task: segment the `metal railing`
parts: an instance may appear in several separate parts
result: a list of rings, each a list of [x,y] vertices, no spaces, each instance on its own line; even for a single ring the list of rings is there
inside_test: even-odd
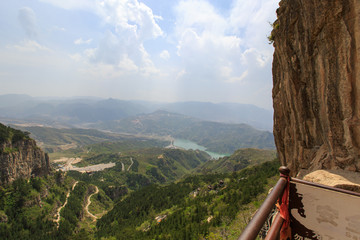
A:
[[[282,196],[287,183],[287,177],[289,177],[290,170],[286,167],[283,166],[279,168],[279,172],[281,173],[280,178],[275,186],[256,213],[242,233],[238,239],[239,240],[255,240],[257,236],[268,217],[275,205],[278,200]],[[275,218],[267,234],[265,239],[268,240],[276,239],[279,233],[281,227],[283,223],[283,219],[280,216],[279,212],[275,217]]]
[[[293,178],[290,179],[289,176],[290,170],[286,167],[283,166],[279,168],[280,178],[275,186],[271,192],[267,197],[252,219],[242,233],[238,239],[239,240],[255,240],[257,237],[264,224],[267,220],[278,199],[281,204],[281,198],[288,181],[288,179],[290,180],[289,184],[300,184],[309,186],[313,187],[318,190],[323,189],[327,190],[334,193],[336,192],[356,197],[360,197],[360,193],[338,188],[328,186],[321,184],[310,182],[304,180]],[[281,229],[284,219],[280,217],[280,213],[278,212],[273,219],[271,226],[266,235],[265,240],[272,240],[277,239]]]

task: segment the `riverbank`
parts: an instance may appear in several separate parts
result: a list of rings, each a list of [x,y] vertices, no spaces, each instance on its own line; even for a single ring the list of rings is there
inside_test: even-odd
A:
[[[212,152],[206,150],[206,147],[199,145],[196,143],[189,140],[181,139],[174,139],[173,144],[175,147],[182,148],[188,150],[192,149],[195,150],[199,150],[203,151],[207,153],[214,159],[218,159],[225,156],[229,156],[231,154],[223,154]]]

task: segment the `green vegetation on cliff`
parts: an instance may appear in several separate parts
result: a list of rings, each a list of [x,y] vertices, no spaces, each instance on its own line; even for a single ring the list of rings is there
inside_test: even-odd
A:
[[[5,142],[9,142],[14,143],[18,141],[26,139],[30,139],[29,136],[29,132],[25,132],[9,127],[4,125],[0,123],[0,144],[4,143]]]

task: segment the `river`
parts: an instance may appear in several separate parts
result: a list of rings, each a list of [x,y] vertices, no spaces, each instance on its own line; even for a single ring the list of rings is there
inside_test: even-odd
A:
[[[174,139],[174,143],[173,144],[174,146],[188,150],[190,149],[197,150],[195,149],[199,150],[204,151],[209,154],[212,158],[217,159],[221,157],[228,156],[225,154],[221,154],[213,152],[208,151],[207,152],[206,147],[198,145],[198,144],[189,140],[181,139]]]

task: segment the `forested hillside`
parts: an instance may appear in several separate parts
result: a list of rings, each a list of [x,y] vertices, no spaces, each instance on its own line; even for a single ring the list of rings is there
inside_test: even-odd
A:
[[[36,126],[32,127],[12,126],[25,131],[31,133],[31,137],[35,139],[42,148],[49,153],[57,152],[71,149],[77,152],[84,150],[83,148],[90,145],[106,142],[119,142],[118,146],[128,145],[127,149],[135,149],[149,147],[162,147],[168,145],[168,141],[155,138],[134,136],[101,131],[94,129],[66,128],[57,129],[59,128],[40,127]]]
[[[54,175],[40,178],[31,178],[30,181],[19,179],[8,185],[0,187],[0,239],[47,239],[56,237],[56,224],[54,220],[54,215],[59,207],[65,202],[66,194],[70,189],[73,181],[71,178],[65,177],[59,172]]]
[[[145,186],[156,183],[168,183],[179,179],[186,174],[190,174],[194,169],[210,159],[210,156],[205,153],[200,151],[175,149],[149,148],[150,149],[136,150],[124,152],[120,155],[117,153],[104,153],[87,157],[77,165],[81,166],[112,162],[116,163],[115,167],[96,172],[89,174],[83,174],[76,171],[70,171],[68,174],[78,180],[84,181],[98,186],[115,199],[127,193],[128,189],[133,190],[137,190]]]
[[[98,221],[97,228],[96,237],[108,239],[112,236],[118,239],[198,239],[206,237],[218,227],[224,224],[230,224],[241,209],[242,206],[254,200],[257,195],[263,192],[268,178],[277,174],[279,165],[278,161],[267,162],[267,163],[230,174],[216,174],[192,176],[185,179],[179,182],[162,187],[155,185],[151,185],[131,194],[125,199],[115,205],[113,210],[111,211]]]
[[[257,195],[264,192],[268,178],[277,174],[278,161],[268,162],[239,172],[198,175],[191,175],[194,170],[209,160],[209,156],[201,151],[159,148],[142,148],[115,153],[120,143],[99,143],[92,146],[97,151],[88,153],[78,165],[83,166],[113,161],[116,163],[115,167],[96,172],[81,173],[76,171],[70,171],[66,175],[59,171],[43,177],[33,177],[28,181],[20,179],[0,188],[0,239],[81,239],[132,239],[196,239],[217,234],[225,229],[230,234],[231,230],[226,226],[231,224],[244,205],[254,201]],[[246,156],[250,157],[253,151],[249,150],[239,160],[245,167],[248,163]],[[238,153],[229,159],[234,159],[242,154]]]
[[[249,148],[245,148],[243,149],[239,149],[234,152],[231,156],[226,156],[219,159],[215,161],[208,161],[201,166],[198,170],[198,172],[206,173],[213,172],[224,173],[229,172],[238,171],[246,167],[258,164],[264,163],[264,162],[273,160],[276,156],[276,150],[269,150]]]
[[[168,142],[158,138],[123,135],[88,129],[58,129],[38,127],[26,127],[32,135],[43,141],[41,145],[53,150],[51,154],[54,168],[61,171],[53,171],[48,175],[41,177],[30,177],[29,181],[20,178],[0,188],[0,238],[7,239],[186,239],[212,238],[214,236],[237,236],[239,231],[234,231],[228,226],[237,224],[235,220],[240,213],[248,218],[252,211],[243,213],[244,206],[252,202],[257,206],[257,197],[265,191],[268,178],[277,174],[278,161],[274,161],[256,165],[274,158],[274,152],[270,150],[248,149],[239,149],[233,155],[212,161],[210,155],[203,151],[178,149]],[[234,128],[216,123],[202,123],[197,120],[191,120],[194,128],[187,126],[188,138],[201,134],[210,138],[211,134],[218,132],[220,140]],[[4,141],[11,142],[17,139],[28,139],[30,134],[1,125],[0,132]],[[182,121],[175,115],[175,119],[179,120],[178,124],[172,120],[164,124],[179,130],[181,126],[185,128],[187,117],[181,116]],[[111,164],[111,167],[99,170],[83,170],[101,164]],[[169,114],[163,111],[158,117]],[[161,124],[153,122],[161,130]]]

